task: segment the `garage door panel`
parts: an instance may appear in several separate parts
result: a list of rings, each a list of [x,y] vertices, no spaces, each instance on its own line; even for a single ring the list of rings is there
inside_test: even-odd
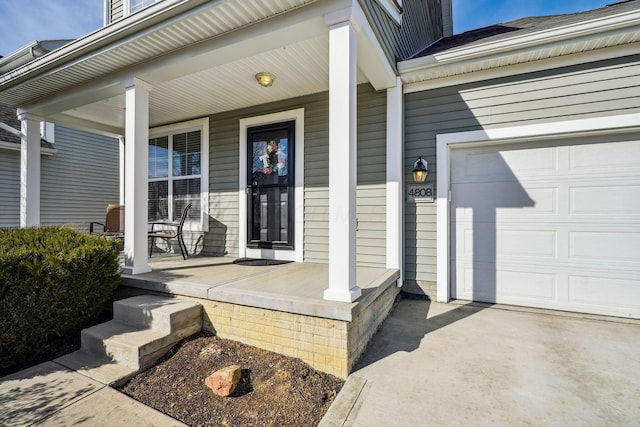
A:
[[[531,230],[500,230],[496,232],[497,237],[496,256],[498,260],[517,257],[530,258],[557,258],[557,232],[548,230],[533,231]]]
[[[636,279],[624,279],[608,277],[600,277],[575,275],[569,277],[568,291],[569,299],[569,303],[575,306],[588,306],[601,312],[611,313],[611,306],[617,307],[618,315],[629,316],[635,313],[636,318],[640,312],[640,287]]]
[[[452,292],[456,298],[604,314],[640,317],[640,179],[640,141],[634,141],[628,136],[598,136],[588,138],[454,149],[451,153],[451,208]]]
[[[461,210],[460,216],[468,216],[472,213],[475,219],[481,221],[488,219],[494,220],[497,210],[501,208],[523,208],[523,210],[532,211],[539,209],[545,209],[544,213],[548,213],[549,203],[542,203],[539,208],[535,200],[534,201],[516,180],[512,182],[478,183],[479,184],[462,184],[456,185],[456,191],[460,193],[456,196],[456,203],[452,204],[452,209],[456,210],[456,216],[459,209],[471,208],[474,210]],[[554,196],[550,194],[547,199]],[[553,193],[552,189],[549,193]]]
[[[596,262],[607,260],[619,262],[621,261],[630,261],[637,264],[640,254],[640,232],[586,232],[574,231],[569,233],[569,258],[579,260],[592,260]]]
[[[604,142],[583,144],[570,146],[569,151],[569,169],[573,172],[582,172],[586,171],[590,173],[597,169],[601,173],[605,173],[608,171],[614,175],[618,175],[622,169],[640,169],[640,146],[636,140],[619,141],[612,144]]]
[[[554,174],[557,169],[557,153],[553,150],[548,150],[541,147],[535,147],[527,149],[510,150],[511,146],[504,146],[502,151],[498,152],[490,148],[486,149],[480,148],[471,152],[461,153],[452,153],[452,161],[463,166],[452,171],[451,179],[453,183],[472,182],[514,181],[518,179],[512,171],[515,167],[523,177],[543,172],[547,174]]]
[[[607,185],[573,187],[569,189],[570,197],[570,205],[569,209],[571,214],[604,214],[613,215],[617,214],[624,215],[636,215],[640,216],[640,185],[621,185],[618,183],[614,183]]]
[[[513,258],[528,258],[544,262],[544,259],[557,257],[557,232],[550,230],[500,230],[496,232],[494,223],[469,225],[458,230],[459,239],[456,243],[460,250],[458,258],[464,257],[481,261],[507,260]],[[474,239],[482,243],[474,255]]]
[[[508,303],[525,302],[531,299],[543,300],[550,304],[557,300],[557,276],[553,273],[502,269],[497,272],[493,263],[484,263],[478,262],[460,269],[460,277],[463,281],[462,291],[457,298],[488,302]],[[474,282],[479,282],[483,284],[474,288]],[[495,283],[495,286],[486,286],[487,283]]]

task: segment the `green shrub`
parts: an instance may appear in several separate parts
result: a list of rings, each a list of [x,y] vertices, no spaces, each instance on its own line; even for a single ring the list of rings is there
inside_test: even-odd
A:
[[[24,366],[31,360],[37,360],[51,351],[51,343],[77,333],[101,312],[105,303],[118,285],[120,279],[119,256],[119,241],[94,236],[84,235],[71,228],[59,227],[36,228],[0,230],[0,373],[17,364]]]

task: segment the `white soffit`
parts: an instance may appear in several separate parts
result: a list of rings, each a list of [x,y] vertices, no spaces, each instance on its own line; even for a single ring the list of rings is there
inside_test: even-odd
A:
[[[2,94],[0,101],[15,105],[23,105],[85,83],[162,56],[168,53],[278,15],[316,1],[312,0],[226,0],[206,3],[173,17],[169,15],[158,23],[131,35],[138,25],[143,25],[141,17],[158,20],[162,17],[166,2],[160,2],[139,14],[135,14],[80,39],[55,52],[0,77],[0,85],[9,85],[17,83]],[[37,75],[37,79],[22,81],[33,71],[43,70],[52,66],[56,67]],[[72,59],[64,57],[73,55],[86,48],[86,55]],[[106,46],[96,50],[92,45],[106,42]],[[184,8],[189,4],[184,1],[174,1]]]
[[[180,77],[155,85],[150,93],[150,126],[156,126],[202,116],[278,101],[328,90],[328,34],[318,37],[302,41],[250,57],[241,59]],[[122,129],[124,125],[124,95],[119,95],[64,112],[66,116],[84,120],[90,123],[100,122],[112,127]],[[266,88],[259,86],[255,78],[255,73],[266,70],[276,76],[273,86]],[[363,83],[367,81],[362,72],[358,72],[358,83]]]
[[[397,66],[404,85],[416,84],[415,87],[407,86],[405,92],[425,89],[420,86],[420,82],[433,82],[442,79],[447,79],[442,85],[451,85],[459,83],[455,77],[512,66],[534,63],[538,61],[575,55],[576,59],[584,62],[584,56],[577,55],[613,47],[628,46],[628,54],[637,53],[637,45],[632,44],[640,42],[640,11],[635,11],[570,25],[564,27],[516,36],[487,43],[475,43],[434,54],[401,62]],[[619,55],[621,51],[612,51],[613,56]],[[570,65],[564,62],[558,62],[558,66]],[[594,55],[592,60],[605,59]],[[491,74],[486,74],[484,78],[492,78]],[[519,72],[528,72],[525,68]]]

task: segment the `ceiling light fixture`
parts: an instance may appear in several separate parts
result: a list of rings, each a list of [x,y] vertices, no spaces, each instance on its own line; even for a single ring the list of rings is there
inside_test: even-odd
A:
[[[255,75],[255,77],[259,84],[264,87],[271,87],[275,79],[275,77],[273,74],[265,72],[260,72]]]

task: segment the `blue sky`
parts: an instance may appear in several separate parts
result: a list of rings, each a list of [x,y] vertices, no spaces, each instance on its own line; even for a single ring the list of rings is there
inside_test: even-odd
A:
[[[0,55],[6,55],[35,40],[78,38],[99,28],[103,20],[103,0],[0,0]],[[575,12],[601,7],[616,0],[453,0],[454,32],[459,33],[472,29],[528,16],[555,14]]]
[[[570,13],[584,11],[601,7],[615,2],[618,0],[452,0],[453,4],[454,32],[458,33],[524,17]]]

